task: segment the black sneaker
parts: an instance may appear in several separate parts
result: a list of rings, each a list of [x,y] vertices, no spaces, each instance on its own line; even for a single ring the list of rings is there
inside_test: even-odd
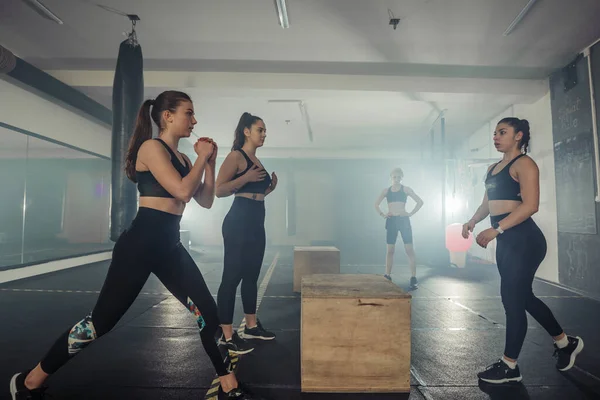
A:
[[[29,371],[21,373],[18,373],[13,376],[10,382],[10,392],[13,400],[43,400],[49,398],[45,393],[47,387],[42,387],[37,389],[31,390],[27,389],[25,385],[25,379],[28,375]]]
[[[411,290],[417,289],[418,287],[418,282],[416,277],[411,277],[409,285]]]
[[[392,281],[392,279],[390,275],[386,274],[382,275],[384,276],[384,278],[390,281]]]
[[[276,338],[275,334],[264,329],[260,321],[261,320],[257,320],[257,326],[253,328],[249,328],[248,326],[245,326],[243,331],[240,333],[240,337],[244,339],[253,339],[268,340],[272,340]]]
[[[246,354],[254,350],[254,348],[252,347],[234,331],[231,341],[226,341],[224,335],[219,339],[218,344],[228,350],[229,353],[241,355]]]
[[[574,366],[577,355],[583,350],[584,346],[583,340],[579,337],[568,336],[568,340],[569,344],[565,347],[561,349],[558,348],[556,344],[554,344],[555,350],[553,355],[557,358],[556,368],[561,371],[566,371],[570,369]]]
[[[224,398],[228,399],[249,400],[263,400],[263,398],[250,392],[250,391],[241,386],[234,389],[227,393],[223,394]],[[223,393],[221,388],[219,392]]]
[[[520,382],[522,379],[519,369],[518,364],[513,370],[505,363],[501,359],[499,361],[487,367],[486,370],[478,373],[478,378],[483,381],[488,383],[499,384],[511,382]]]

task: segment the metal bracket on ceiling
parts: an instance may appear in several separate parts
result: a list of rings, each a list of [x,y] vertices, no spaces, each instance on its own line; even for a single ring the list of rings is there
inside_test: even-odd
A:
[[[394,30],[396,30],[399,23],[400,23],[401,19],[394,16],[393,11],[392,13],[391,9],[388,9],[389,19],[389,25],[392,25]]]
[[[140,17],[134,14],[127,14],[127,16],[131,22],[132,24],[132,28],[131,32],[127,35],[128,39],[127,39],[129,44],[133,46],[137,46],[139,45],[135,28],[137,21],[140,21]]]
[[[132,24],[132,28],[130,33],[124,32],[124,34],[127,38],[128,43],[133,46],[137,46],[139,45],[137,37],[137,34],[135,30],[136,23],[141,20],[139,16],[135,14],[128,14],[124,12],[114,8],[99,4],[95,5],[109,12],[124,16],[128,18]]]

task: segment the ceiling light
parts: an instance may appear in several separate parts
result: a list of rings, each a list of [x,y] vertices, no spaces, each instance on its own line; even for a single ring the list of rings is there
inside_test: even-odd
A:
[[[26,4],[33,8],[38,14],[61,25],[63,24],[63,21],[40,1],[38,0],[23,0]]]
[[[275,0],[275,3],[280,25],[284,28],[289,28],[289,21],[287,13],[286,0]]]

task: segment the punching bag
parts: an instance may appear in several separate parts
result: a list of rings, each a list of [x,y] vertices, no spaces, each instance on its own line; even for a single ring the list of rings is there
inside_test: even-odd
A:
[[[125,156],[132,136],[137,115],[143,101],[144,91],[142,50],[138,43],[127,40],[123,41],[120,45],[113,85],[113,114],[111,160],[112,158],[112,195],[111,218],[111,232],[110,237],[115,243],[120,234],[128,227],[135,216],[137,208],[137,196],[136,185],[127,178],[125,171]]]

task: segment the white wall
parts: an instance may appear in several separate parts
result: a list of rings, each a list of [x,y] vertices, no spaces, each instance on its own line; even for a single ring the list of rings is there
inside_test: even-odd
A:
[[[8,124],[46,137],[102,155],[110,157],[111,153],[111,127],[99,122],[95,122],[68,109],[50,100],[45,99],[30,91],[8,80],[0,80],[0,122]],[[0,146],[3,141],[0,136]]]
[[[500,159],[500,154],[496,152],[492,145],[492,139],[493,131],[497,122],[504,117],[514,116],[522,119],[526,119],[530,122],[531,132],[530,149],[529,154],[538,165],[540,172],[540,204],[539,211],[533,218],[540,227],[546,237],[548,245],[548,251],[545,259],[537,272],[537,276],[551,281],[558,282],[557,218],[553,144],[550,93],[548,93],[534,104],[516,104],[492,119],[469,137],[463,145],[459,146],[457,156],[467,160],[491,160],[489,164]],[[470,250],[470,254],[490,261],[495,262],[495,241],[486,249],[482,249],[474,243]],[[487,218],[476,227],[475,234],[489,227],[489,222]],[[478,185],[483,191],[483,181],[481,180]]]
[[[3,75],[0,81],[0,122],[22,130],[26,131],[104,156],[111,157],[111,127],[101,122],[96,122],[78,111],[42,95],[34,89],[30,88]],[[94,185],[93,181],[89,174],[73,171],[68,181],[70,186],[67,193],[64,226],[64,231],[51,239],[63,238],[72,243],[86,242],[91,243],[102,243],[106,240],[108,232],[108,220],[106,215],[102,218],[101,212],[108,210],[109,196],[104,196],[100,199],[93,195],[94,190],[82,190],[83,185]],[[62,148],[55,144],[39,139],[26,140],[27,136],[9,129],[0,128],[0,157],[24,159],[26,147],[28,149],[27,158],[89,158],[83,153],[78,154],[74,150]],[[11,270],[0,273],[0,283],[60,270],[98,261],[110,259],[111,252],[90,256],[78,257],[52,262],[46,262],[33,266]],[[10,210],[22,208],[22,203],[16,203],[12,197],[11,204],[1,204]],[[95,228],[90,230],[90,218],[100,219],[106,223],[92,224]],[[107,173],[98,170],[97,174]]]
[[[549,93],[536,103],[529,105],[514,105],[515,116],[526,119],[530,122],[531,129],[530,154],[538,165],[540,172],[540,205],[538,213],[533,217],[545,235],[548,246],[548,251],[545,259],[538,271],[537,276],[551,281],[558,282],[558,264],[557,219],[556,189],[555,178],[551,106],[550,95]]]
[[[275,191],[265,199],[266,215],[265,226],[267,233],[267,238],[271,246],[309,245],[311,241],[320,240],[327,241],[335,239],[335,230],[334,211],[336,197],[334,191],[334,175],[325,171],[318,174],[310,171],[295,171],[296,203],[296,234],[291,236],[287,234],[286,219],[286,185],[289,179],[286,171],[278,171],[277,175],[280,183]],[[192,241],[194,245],[215,246],[223,246],[223,241],[221,231],[223,221],[233,202],[233,195],[226,198],[217,198],[210,210],[203,209],[193,202],[188,204],[182,220],[182,229],[189,229],[192,233]]]

